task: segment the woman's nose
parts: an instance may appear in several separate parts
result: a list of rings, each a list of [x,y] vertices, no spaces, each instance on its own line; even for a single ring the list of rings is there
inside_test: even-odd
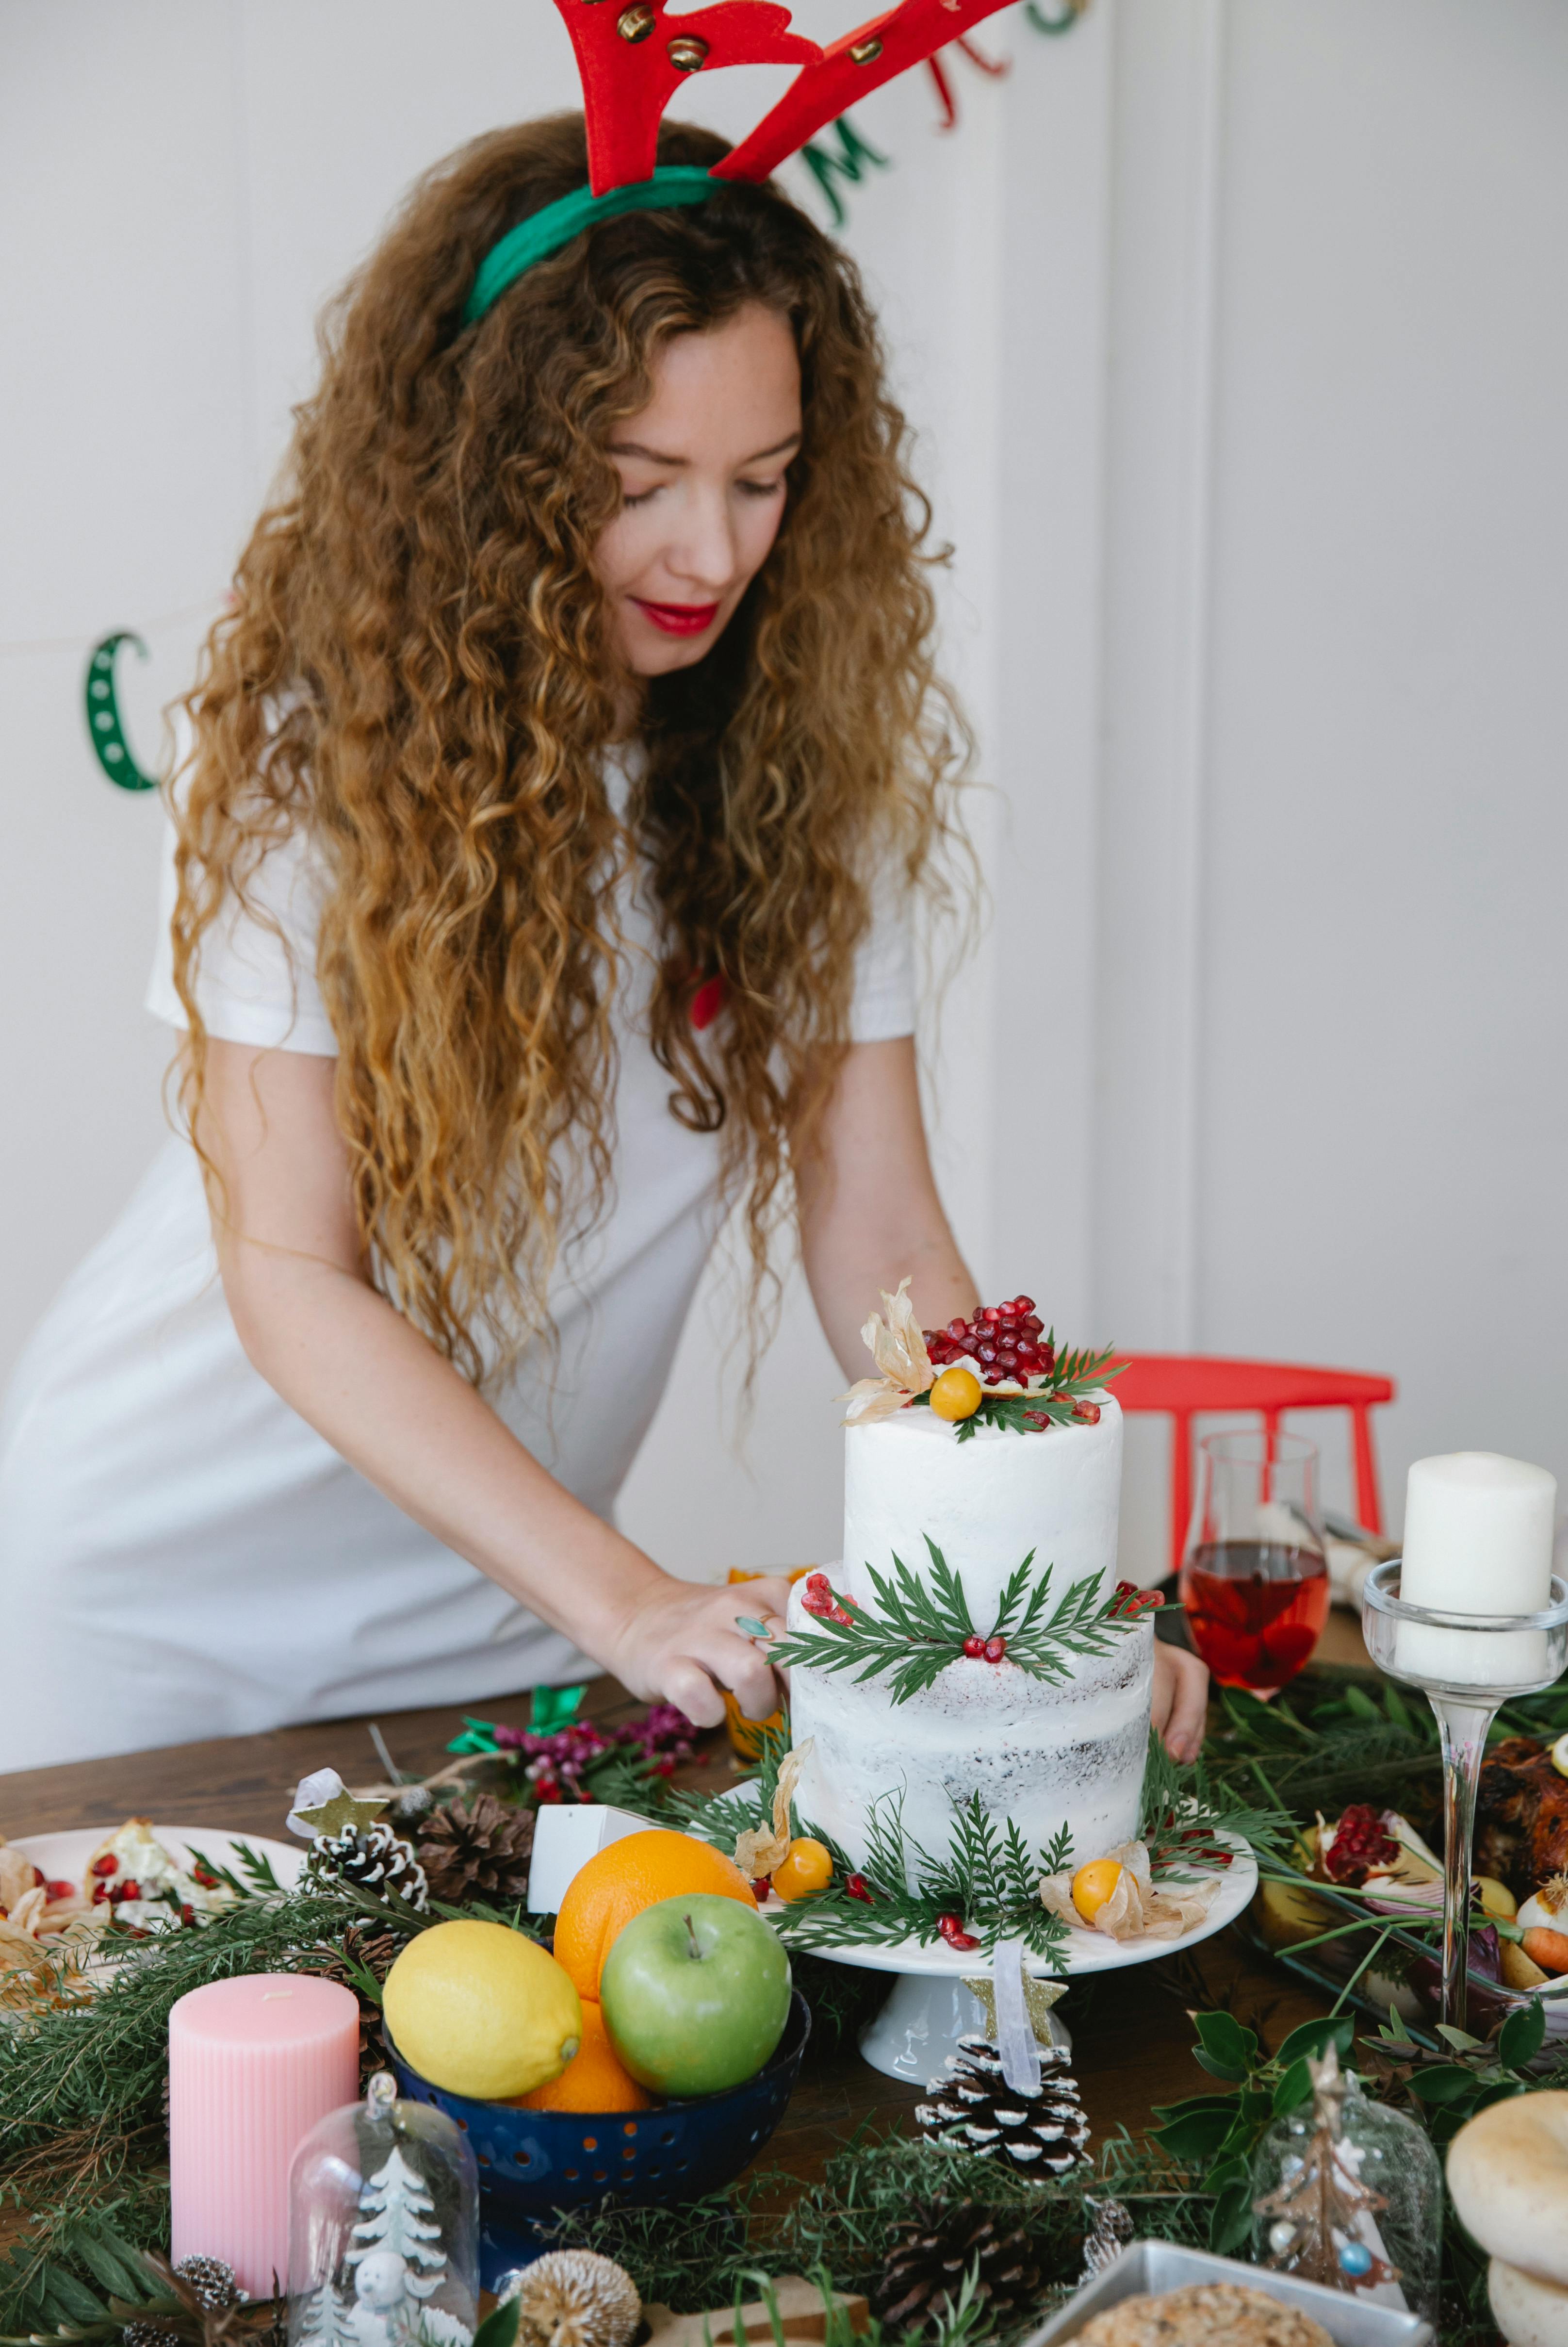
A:
[[[671,573],[701,587],[717,591],[728,586],[734,575],[737,562],[736,540],[726,499],[721,493],[696,491],[682,504],[681,527],[665,556]]]

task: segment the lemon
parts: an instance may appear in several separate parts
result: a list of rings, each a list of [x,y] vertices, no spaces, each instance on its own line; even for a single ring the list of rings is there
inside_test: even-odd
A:
[[[579,1994],[564,1968],[534,1942],[499,1923],[455,1919],[421,1932],[396,1958],[384,1985],[384,2017],[399,2053],[425,2080],[449,2092],[482,2100],[507,2100],[559,2078],[582,2043],[583,2021]]]

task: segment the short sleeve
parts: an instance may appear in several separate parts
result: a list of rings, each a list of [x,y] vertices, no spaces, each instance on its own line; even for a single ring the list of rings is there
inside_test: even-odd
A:
[[[854,1042],[876,1041],[913,1034],[916,1027],[915,963],[910,895],[901,869],[884,865],[872,887],[872,923],[856,953],[854,993],[850,1019],[850,1037]]]
[[[317,930],[328,885],[325,866],[305,831],[297,831],[267,848],[248,885],[249,907],[229,897],[200,938],[195,978],[195,996],[208,1033],[220,1040],[333,1057],[339,1048],[316,979]],[[175,986],[171,927],[177,895],[175,826],[166,815],[157,947],[145,1003],[153,1015],[179,1029],[189,1024]]]

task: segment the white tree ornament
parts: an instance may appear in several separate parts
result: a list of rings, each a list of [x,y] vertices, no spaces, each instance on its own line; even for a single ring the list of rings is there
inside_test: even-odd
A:
[[[366,2212],[353,2229],[356,2245],[347,2250],[346,2264],[356,2268],[377,2257],[375,2276],[355,2277],[359,2301],[381,2307],[392,2277],[380,2260],[387,2252],[404,2260],[401,2291],[422,2301],[434,2292],[445,2273],[447,2260],[439,2246],[441,2229],[434,2219],[432,2197],[423,2178],[405,2160],[395,2144],[384,2166],[373,2175],[360,2195],[360,2208]]]

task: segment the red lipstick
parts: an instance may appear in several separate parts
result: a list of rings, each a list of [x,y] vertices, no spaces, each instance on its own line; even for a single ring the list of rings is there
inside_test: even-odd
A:
[[[665,632],[680,636],[693,636],[705,632],[713,623],[721,608],[717,601],[702,605],[655,603],[635,596],[632,600],[652,623]]]

